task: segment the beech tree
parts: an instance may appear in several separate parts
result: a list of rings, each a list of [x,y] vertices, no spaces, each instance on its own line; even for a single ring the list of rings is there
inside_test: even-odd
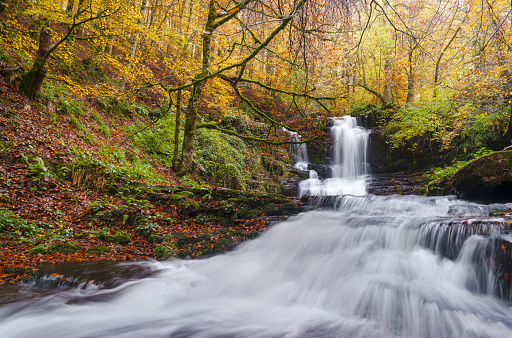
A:
[[[296,100],[300,98],[313,101],[320,107],[328,109],[324,102],[336,100],[335,98],[315,94],[315,88],[305,83],[300,90],[272,86],[257,78],[257,72],[250,72],[253,76],[249,76],[247,71],[264,53],[272,55],[289,65],[289,69],[307,71],[308,55],[307,39],[330,34],[326,28],[334,26],[337,16],[329,16],[324,13],[347,8],[347,3],[335,0],[291,0],[274,2],[255,0],[233,1],[234,0],[221,1],[209,0],[205,9],[205,19],[201,40],[201,67],[192,80],[180,86],[165,89],[170,93],[185,89],[189,89],[189,95],[185,110],[184,138],[179,173],[184,174],[190,170],[193,161],[194,139],[197,128],[209,128],[228,133],[234,133],[221,128],[214,122],[198,124],[199,115],[197,107],[207,81],[221,81],[228,85],[241,101],[245,103],[251,110],[271,125],[276,130],[286,126],[291,131],[284,121],[275,118],[260,109],[248,98],[243,93],[243,87],[253,86],[291,98],[298,109]],[[214,49],[217,35],[227,33],[231,35],[232,44],[225,50]],[[290,42],[281,54],[272,49],[272,43],[279,39]],[[270,143],[283,143],[281,142],[240,136],[246,139]],[[326,23],[328,17],[331,21]]]
[[[27,13],[37,15],[43,15],[47,17],[46,23],[42,28],[40,32],[38,53],[31,68],[23,76],[21,86],[21,90],[32,100],[39,91],[46,76],[47,71],[45,67],[52,53],[64,43],[72,38],[76,36],[76,29],[89,22],[105,18],[118,12],[121,8],[110,1],[99,2],[94,0],[69,1],[68,8],[64,13],[60,7],[62,4],[44,0],[35,0]],[[48,26],[48,19],[63,22],[69,25],[67,31],[56,43],[52,44],[52,34],[51,30]],[[74,6],[76,6],[76,10],[73,13]]]

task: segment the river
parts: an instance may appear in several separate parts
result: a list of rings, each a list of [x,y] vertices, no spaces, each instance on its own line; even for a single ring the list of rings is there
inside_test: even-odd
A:
[[[506,285],[497,280],[497,244],[510,239],[510,216],[490,217],[492,210],[510,209],[512,205],[481,205],[448,197],[347,195],[317,197],[323,208],[302,213],[272,227],[258,238],[244,243],[232,252],[207,259],[123,264],[126,268],[137,267],[147,273],[123,281],[113,288],[89,287],[64,290],[23,300],[17,299],[0,306],[0,336],[4,338],[43,337],[299,337],[512,337],[512,304]],[[365,172],[356,173],[356,179],[366,179]],[[16,292],[27,292],[29,286]],[[329,182],[316,182],[328,186]]]

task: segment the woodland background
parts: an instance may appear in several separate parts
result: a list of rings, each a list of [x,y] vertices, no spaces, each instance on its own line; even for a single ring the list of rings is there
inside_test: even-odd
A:
[[[2,76],[0,145],[2,165],[0,200],[2,210],[3,268],[22,262],[27,266],[44,260],[103,259],[114,252],[113,258],[170,257],[176,254],[176,243],[187,233],[188,238],[203,238],[183,244],[185,255],[200,256],[203,247],[212,247],[226,232],[226,226],[233,226],[238,205],[229,216],[197,211],[214,201],[205,192],[195,196],[192,190],[222,187],[261,193],[280,193],[293,163],[293,147],[297,139],[283,129],[297,133],[313,149],[329,147],[324,131],[330,117],[352,114],[383,134],[390,169],[423,171],[423,193],[436,193],[453,172],[476,157],[510,146],[512,137],[512,27],[511,2],[502,0],[374,1],[326,0],[63,0],[4,0],[0,2],[0,71]],[[172,207],[160,205],[143,189],[126,188],[127,181],[189,188],[174,195]],[[262,229],[264,210],[260,214],[247,216],[258,228],[246,222],[238,230],[248,234]],[[55,251],[56,245],[71,244],[76,256]],[[228,201],[224,195],[213,208],[226,209]],[[122,233],[128,236],[122,246]]]

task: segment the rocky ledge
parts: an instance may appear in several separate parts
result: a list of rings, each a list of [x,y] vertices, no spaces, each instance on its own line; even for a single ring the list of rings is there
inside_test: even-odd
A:
[[[445,193],[454,194],[462,198],[472,200],[491,200],[495,201],[500,200],[509,200],[512,195],[512,151],[500,151],[482,157],[471,162],[463,167],[452,176],[449,186],[446,188]]]

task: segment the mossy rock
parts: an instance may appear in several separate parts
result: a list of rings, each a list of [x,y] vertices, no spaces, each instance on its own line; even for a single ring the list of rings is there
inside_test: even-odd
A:
[[[248,208],[244,208],[238,211],[238,218],[243,219],[255,219],[260,218],[263,214],[264,213],[260,210],[252,209]]]
[[[119,231],[114,235],[109,235],[101,234],[97,237],[101,240],[112,243],[124,244],[129,243],[131,240],[131,236],[123,232]]]
[[[125,244],[130,242],[131,240],[130,234],[129,236],[128,234],[121,232],[119,232],[114,235],[114,243]]]
[[[495,280],[495,293],[499,296],[505,299],[510,299],[512,292],[512,242],[504,238],[498,238],[494,244],[494,248],[495,265],[493,269],[493,272]]]
[[[482,157],[471,162],[459,170],[452,176],[450,185],[445,189],[445,193],[454,193],[463,198],[477,200],[510,200],[512,197],[512,151],[500,151]]]
[[[90,253],[99,256],[104,255],[109,252],[109,249],[105,246],[93,246],[87,251]]]
[[[31,255],[32,254],[49,254],[58,253],[67,254],[71,254],[75,253],[80,250],[80,246],[76,244],[70,243],[58,243],[60,244],[55,244],[47,246],[43,245],[42,244],[37,246],[30,250]]]
[[[153,257],[157,258],[155,259],[163,260],[175,258],[178,251],[176,245],[176,244],[170,236],[167,236],[161,244],[154,248],[153,253]]]

